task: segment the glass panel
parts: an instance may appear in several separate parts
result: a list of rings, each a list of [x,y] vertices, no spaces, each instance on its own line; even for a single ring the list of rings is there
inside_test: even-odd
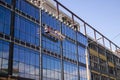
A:
[[[19,69],[18,68],[18,62],[13,62],[13,74],[14,76],[18,76]]]
[[[2,72],[4,73],[8,73],[8,60],[4,59],[2,59]]]
[[[24,0],[16,0],[16,8],[17,8],[27,14],[38,20],[39,20],[40,16],[39,13],[39,9],[38,8],[33,6]]]
[[[9,4],[11,4],[11,0],[0,0],[6,2]]]
[[[23,77],[34,79],[35,79],[35,76],[40,76],[39,75],[39,70],[40,72],[39,67],[40,67],[39,62],[40,64],[39,59],[40,61],[39,57],[39,55],[40,57],[39,52],[36,51],[28,48],[16,45],[14,45],[14,51],[13,55],[14,53],[13,61],[13,65],[14,63],[13,68],[13,75]],[[16,71],[16,67],[18,71],[17,73]],[[36,77],[38,78],[40,77]]]
[[[62,73],[61,72],[60,60],[56,58],[48,56],[49,55],[43,55],[43,60],[42,58],[43,62],[43,79],[48,78],[46,79],[59,80],[60,79],[61,80],[60,76],[62,75],[58,73]]]
[[[38,32],[40,27],[38,27],[40,26],[36,24],[31,21],[28,20],[24,18],[23,17],[16,14],[15,17],[15,23],[16,21],[15,28],[15,35],[14,33],[15,37],[15,38],[19,39],[25,42],[27,42],[31,44],[39,46],[39,40],[40,42],[39,37],[39,33]]]
[[[0,32],[2,32],[8,35],[10,34],[10,26],[11,20],[10,22],[11,18],[11,13],[9,9],[8,11],[8,9],[1,6],[0,7],[0,15],[1,13],[0,18],[0,25],[1,29],[0,27]]]

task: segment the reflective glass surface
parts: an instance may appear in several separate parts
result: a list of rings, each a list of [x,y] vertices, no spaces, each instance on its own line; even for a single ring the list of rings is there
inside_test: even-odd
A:
[[[79,66],[80,78],[80,80],[87,80],[87,71],[85,67]]]
[[[77,41],[82,44],[86,46],[87,46],[87,41],[88,43],[87,39],[82,33],[78,32],[77,33]]]
[[[40,64],[39,60],[40,60],[39,56],[39,52],[33,50],[23,47],[16,45],[14,45],[14,51],[13,56],[14,54],[13,59],[13,75],[16,76],[24,77],[33,79],[38,80],[39,78],[39,67],[40,66],[39,62]]]
[[[73,29],[68,26],[64,24],[62,24],[62,34],[63,34],[72,39],[76,40],[76,33]]]
[[[61,69],[60,60],[56,58],[48,56],[49,55],[43,55],[43,59],[42,57],[43,63],[43,80],[61,80]]]
[[[16,0],[16,8],[29,15],[30,16],[31,16],[36,19],[39,20],[40,19],[39,10],[39,9],[32,5],[27,2],[25,1],[27,0]]]
[[[44,28],[42,28],[42,36],[43,34],[42,39],[42,47],[57,54],[60,54],[60,40],[56,39],[52,36],[48,35],[50,34],[45,33]],[[47,13],[43,11],[42,12],[42,24],[45,24],[50,27],[54,29],[55,30],[60,31],[60,26],[61,26],[59,21]]]
[[[11,4],[12,0],[0,0],[1,1],[5,2],[9,4]]]
[[[8,71],[8,66],[9,52],[9,43],[5,41],[1,40],[0,41],[0,73],[6,73],[7,75]]]
[[[77,56],[76,49],[77,48],[74,42],[70,41],[66,39],[63,41],[63,55],[68,58],[73,60],[77,60]]]
[[[86,64],[86,49],[83,47],[79,45],[78,46],[78,52],[79,62]]]
[[[23,17],[20,16],[16,14],[15,17],[15,35],[14,33],[15,37],[16,38],[26,42],[30,43],[34,45],[39,46],[39,27],[40,29],[39,25],[36,24],[28,20]]]
[[[0,7],[0,32],[1,32],[8,35],[10,34],[10,29],[11,15],[11,11],[6,8],[5,8],[1,6]]]
[[[58,22],[58,20],[47,13],[43,11],[42,12],[42,23],[47,25],[52,28],[58,31],[60,31],[61,24],[59,20]]]
[[[78,80],[78,70],[77,65],[66,61],[64,61],[64,80]]]

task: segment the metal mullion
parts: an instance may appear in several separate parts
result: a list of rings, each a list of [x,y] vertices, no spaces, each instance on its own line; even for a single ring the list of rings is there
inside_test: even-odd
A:
[[[13,54],[14,42],[10,42],[9,47],[9,55],[8,68],[8,77],[11,77],[12,76],[13,68]],[[15,16],[15,10],[16,0],[12,0],[13,11],[11,11],[11,18],[10,31],[11,41],[14,37],[14,30]]]

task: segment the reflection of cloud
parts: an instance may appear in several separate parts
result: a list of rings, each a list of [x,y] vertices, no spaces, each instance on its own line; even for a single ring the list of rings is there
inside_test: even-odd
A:
[[[57,71],[51,70],[49,70],[43,69],[43,73],[44,79],[42,80],[52,80],[50,79],[55,80],[61,80],[61,73]],[[46,78],[48,79],[45,79]]]
[[[0,53],[4,54],[3,55],[3,58],[8,58],[9,54],[9,52],[7,51],[3,51],[1,52]]]
[[[43,73],[44,79],[42,80],[52,80],[50,79],[55,80],[60,80],[61,78],[61,73],[57,71],[59,70],[49,70],[43,69]],[[78,71],[76,70],[70,73],[64,72],[64,80],[77,80],[78,78],[78,74],[77,76]],[[85,79],[86,80],[87,79],[87,75],[86,68],[81,68],[80,71],[80,77]]]
[[[85,78],[87,78],[87,73],[86,69],[82,69],[81,71],[80,69],[80,77]]]
[[[61,80],[61,73],[57,71],[51,70],[49,70],[43,69],[43,73],[44,79],[42,80],[52,80],[50,79],[55,80]],[[79,71],[76,70],[70,73],[64,72],[64,80],[77,80],[78,77],[77,72]],[[85,80],[87,78],[86,69],[82,69],[81,71],[80,69],[80,77],[84,78]]]
[[[78,77],[77,72],[79,71],[76,70],[70,73],[64,74],[64,76],[65,80],[77,80]],[[65,71],[65,73],[66,73],[66,72]]]

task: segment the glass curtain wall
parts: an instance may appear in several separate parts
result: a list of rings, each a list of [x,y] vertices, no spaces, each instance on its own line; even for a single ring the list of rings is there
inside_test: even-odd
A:
[[[42,48],[54,53],[57,54],[61,55],[62,52],[63,52],[63,58],[64,56],[69,61],[63,59],[64,75],[64,79],[67,80],[78,80],[78,68],[77,64],[70,61],[69,60],[78,61],[77,60],[77,55],[79,59],[79,63],[81,63],[85,65],[86,64],[85,51],[87,44],[87,38],[81,34],[82,33],[77,32],[68,26],[58,21],[58,20],[47,13],[43,11],[42,12],[42,24],[46,25],[51,28],[58,31],[61,31],[62,34],[66,36],[66,38],[65,39],[61,41],[57,39],[57,40],[52,36],[47,33],[44,32],[44,25],[42,28]],[[59,66],[61,66],[60,63],[61,58],[56,58],[51,55],[45,54],[47,53],[42,53],[43,55],[43,59],[42,57],[43,63],[42,62],[43,66],[43,79],[46,80],[61,80],[60,73],[61,75],[61,69],[63,69]],[[86,71],[86,67],[84,66],[80,66],[79,64],[80,80],[87,80]],[[62,51],[61,50],[60,45],[62,45],[62,46],[63,51]],[[77,40],[78,45],[77,47],[75,40],[76,42]],[[78,38],[77,39],[76,41],[76,34]],[[57,64],[58,66],[55,68],[55,67]],[[57,72],[56,70],[53,69],[55,69],[57,68]],[[78,51],[77,50],[76,48],[78,48]],[[76,53],[78,52],[78,54]],[[62,41],[62,44],[61,43]],[[55,77],[56,76],[58,77]]]
[[[10,27],[11,19],[10,21],[11,17],[11,11],[6,8],[5,8],[1,6],[0,7],[0,32],[6,34],[6,35],[10,35]]]
[[[8,67],[9,53],[9,48],[10,50],[9,46],[9,42],[8,42],[1,40],[0,41],[0,73],[3,74],[8,74]]]
[[[43,73],[42,79],[45,80],[61,80],[62,69],[63,69],[64,77],[65,80],[78,80],[78,69],[80,73],[80,80],[86,80],[86,70],[85,66],[80,65],[77,65],[77,55],[79,59],[78,63],[86,64],[85,57],[85,48],[87,44],[87,39],[81,33],[77,32],[71,28],[67,25],[61,22],[43,10],[41,18],[42,18],[42,24],[43,25],[44,24],[53,29],[58,31],[65,36],[65,40],[60,40],[44,32],[44,27],[42,26],[42,31],[42,35],[40,38],[39,34],[40,26],[38,22],[40,18],[40,13],[38,8],[32,5],[25,0],[16,0],[16,4],[15,9],[16,10],[15,14],[10,14],[13,12],[12,11],[4,7],[0,6],[0,33],[2,33],[11,36],[10,31],[11,26],[10,26],[12,21],[11,16],[15,18],[14,26],[12,26],[14,30],[14,36],[13,42],[9,41],[9,42],[0,39],[0,73],[8,74],[8,66],[9,54],[13,55],[13,65],[11,61],[12,67],[12,76],[17,77],[27,78],[37,80],[41,79],[40,78],[40,51],[36,49],[34,49],[37,47],[41,48],[40,43],[40,39],[42,37],[42,49],[45,49],[50,52],[54,53],[54,56],[52,53],[51,55],[48,53],[42,52],[42,75]],[[0,1],[6,2],[10,5],[12,0],[2,0]],[[14,41],[14,39],[19,41],[18,43]],[[30,43],[30,47],[25,45]],[[33,48],[31,46],[33,46],[34,44],[35,48]],[[63,60],[61,60],[61,57],[63,57]],[[13,54],[12,51],[12,50],[9,49],[13,49]],[[56,55],[60,55],[58,56],[56,58]],[[24,42],[25,44],[21,44]],[[76,48],[78,48],[78,52],[77,50]]]

